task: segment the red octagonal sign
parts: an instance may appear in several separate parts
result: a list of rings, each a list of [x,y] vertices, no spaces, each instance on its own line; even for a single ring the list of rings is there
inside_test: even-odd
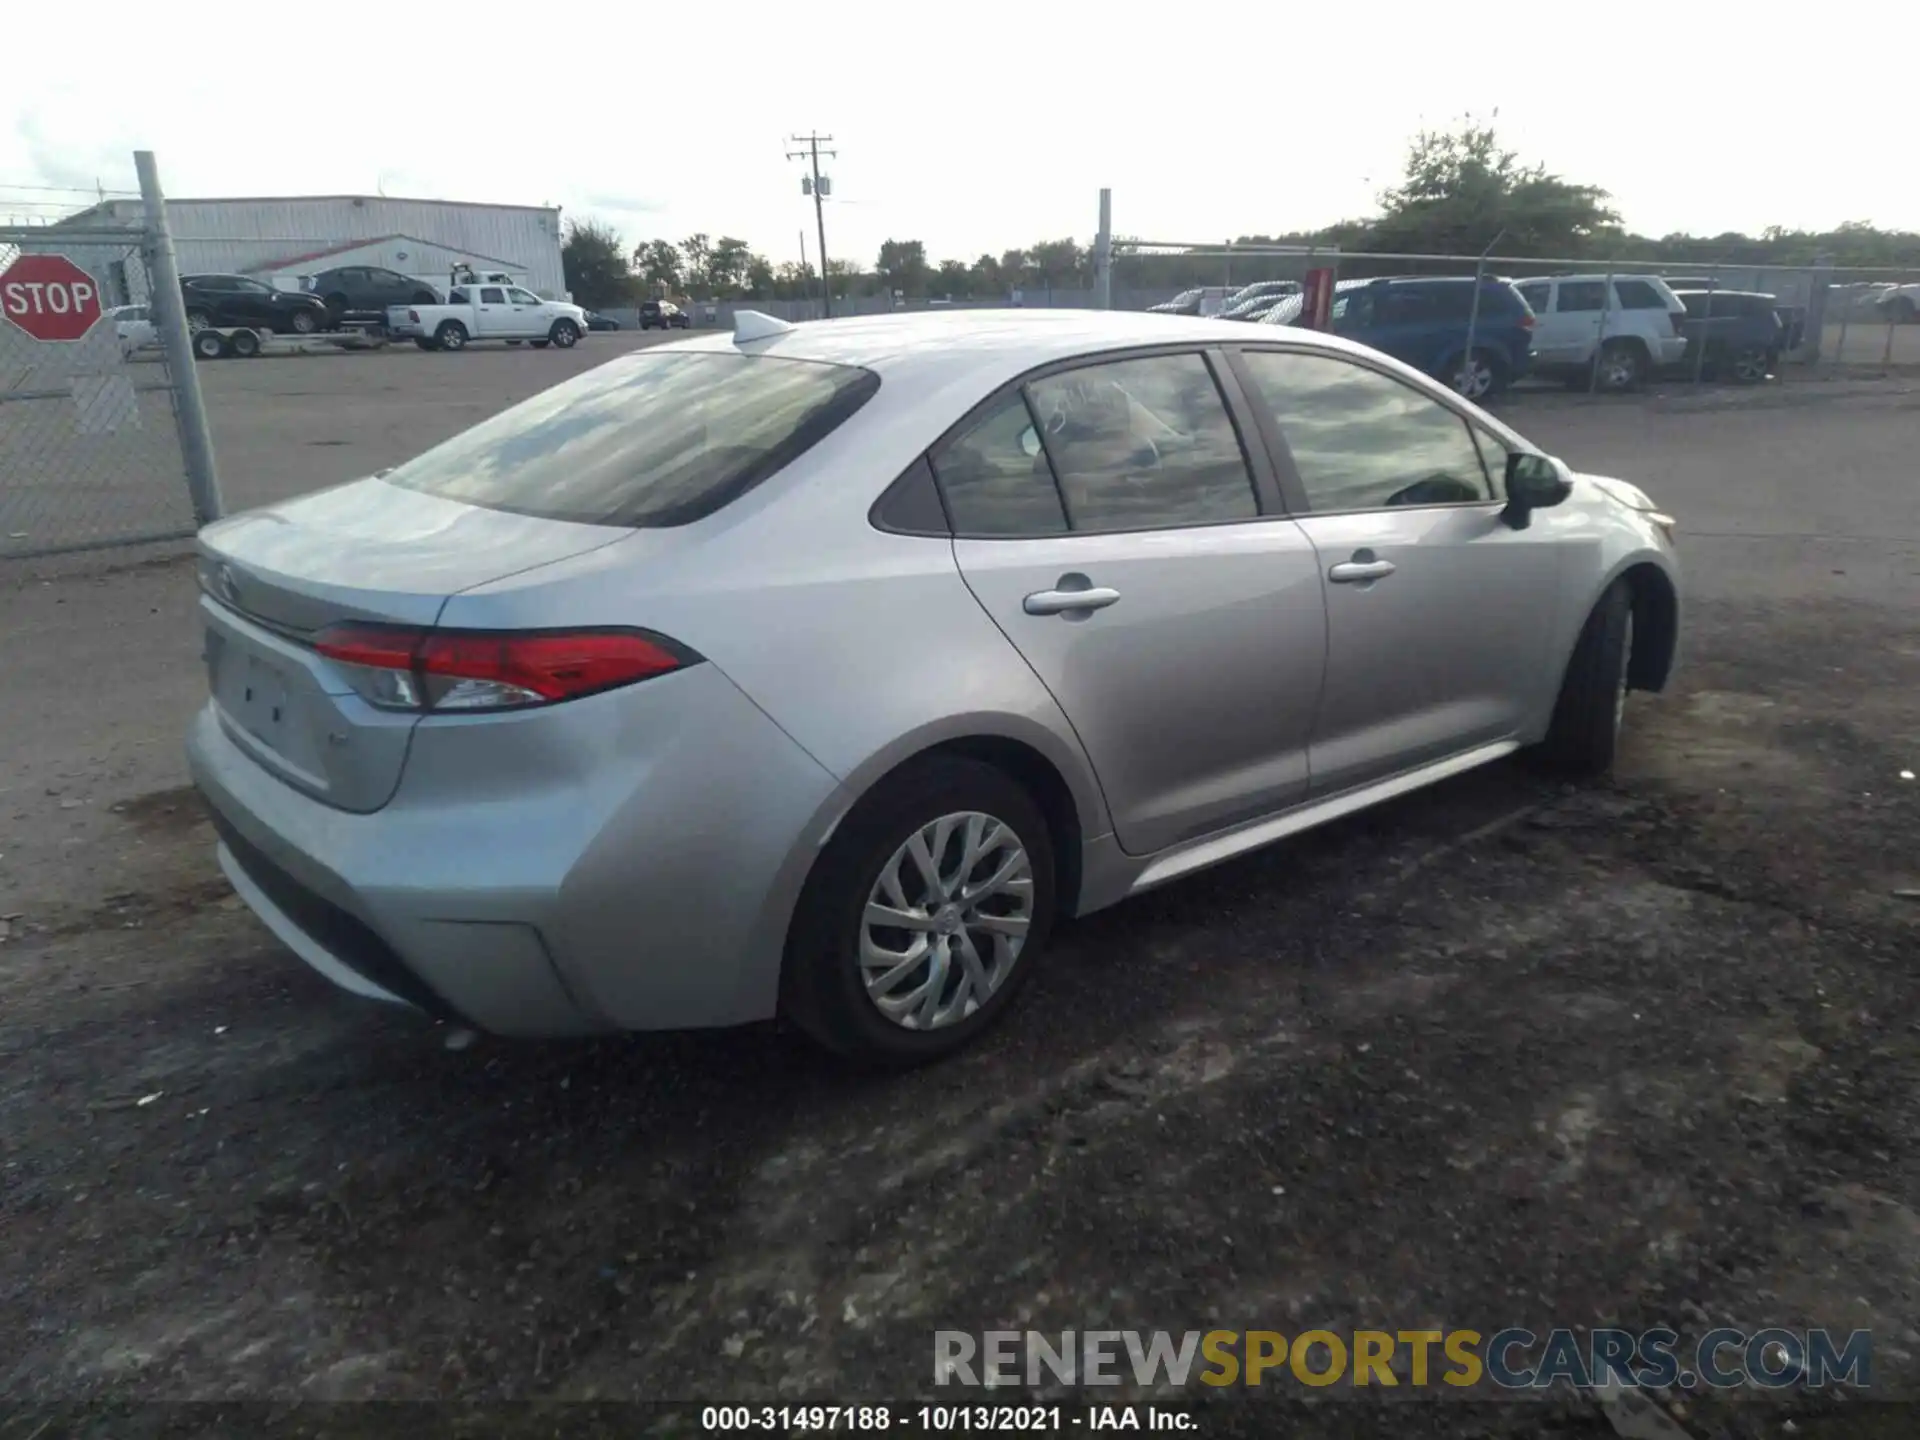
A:
[[[102,315],[98,285],[90,275],[62,255],[31,254],[20,256],[0,277],[0,313],[21,330],[39,341],[70,342],[83,338]]]

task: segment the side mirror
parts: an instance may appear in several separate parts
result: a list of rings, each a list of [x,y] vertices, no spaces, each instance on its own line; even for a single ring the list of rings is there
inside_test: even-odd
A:
[[[1507,457],[1505,473],[1507,504],[1502,517],[1509,526],[1517,530],[1528,528],[1532,510],[1557,506],[1569,497],[1572,487],[1553,460],[1543,455],[1510,451]]]

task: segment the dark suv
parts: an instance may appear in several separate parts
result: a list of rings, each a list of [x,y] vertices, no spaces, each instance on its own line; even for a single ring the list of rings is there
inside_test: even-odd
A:
[[[640,303],[638,314],[640,329],[659,328],[690,328],[690,315],[669,301],[655,300],[646,300]]]
[[[1531,365],[1534,313],[1511,282],[1494,279],[1482,280],[1476,315],[1473,277],[1409,277],[1342,281],[1336,285],[1330,312],[1331,332],[1373,347],[1449,384],[1465,397],[1478,401],[1499,393],[1527,372]],[[1263,324],[1300,324],[1303,299],[1296,296],[1283,299],[1265,315]],[[1468,351],[1469,326],[1473,331],[1471,356]]]
[[[391,270],[368,266],[347,266],[326,271],[312,277],[308,285],[309,292],[322,299],[334,327],[349,319],[384,319],[388,307],[394,305],[439,304],[442,299],[433,286]]]
[[[309,294],[281,290],[247,276],[231,274],[183,275],[180,283],[190,330],[212,327],[244,327],[282,333],[312,334],[325,328],[329,320],[322,300]]]
[[[1779,312],[1775,296],[1765,293],[1717,289],[1675,291],[1687,311],[1683,326],[1688,346],[1676,369],[1690,377],[1697,366],[1705,378],[1726,377],[1747,385],[1765,380],[1789,345],[1788,325]]]

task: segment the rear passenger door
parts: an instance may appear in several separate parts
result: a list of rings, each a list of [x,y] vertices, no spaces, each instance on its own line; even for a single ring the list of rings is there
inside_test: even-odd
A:
[[[1557,283],[1552,311],[1536,318],[1535,345],[1543,365],[1581,365],[1591,361],[1598,346],[1606,294],[1604,282],[1597,280],[1562,280]]]
[[[956,560],[973,593],[1057,700],[1094,763],[1123,850],[1143,855],[1298,802],[1307,790],[1306,748],[1321,679],[1326,628],[1315,555],[1300,528],[1260,495],[1223,396],[1217,356],[1174,350],[1047,372],[986,402],[929,456],[954,528]]]
[[[496,286],[477,286],[475,308],[475,324],[477,333],[484,336],[498,337],[516,334],[512,309],[508,304],[504,288]]]
[[[1502,521],[1505,449],[1495,436],[1423,389],[1344,357],[1314,352],[1246,349],[1238,358],[1294,511],[1315,549],[1327,615],[1327,664],[1309,753],[1314,794],[1338,793],[1474,748],[1515,738],[1538,713],[1566,544],[1548,519],[1517,531]]]

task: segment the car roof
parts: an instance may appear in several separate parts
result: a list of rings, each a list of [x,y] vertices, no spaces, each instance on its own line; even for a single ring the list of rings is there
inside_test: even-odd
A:
[[[798,323],[791,330],[736,346],[730,333],[698,336],[635,353],[650,354],[668,350],[766,355],[856,366],[877,372],[886,380],[938,386],[950,383],[978,386],[980,395],[1034,368],[1102,352],[1160,345],[1273,343],[1276,337],[1250,333],[1245,323],[1151,313],[1066,309],[982,309],[900,313]],[[1338,353],[1367,352],[1365,347],[1323,332],[1291,331],[1285,341]]]

